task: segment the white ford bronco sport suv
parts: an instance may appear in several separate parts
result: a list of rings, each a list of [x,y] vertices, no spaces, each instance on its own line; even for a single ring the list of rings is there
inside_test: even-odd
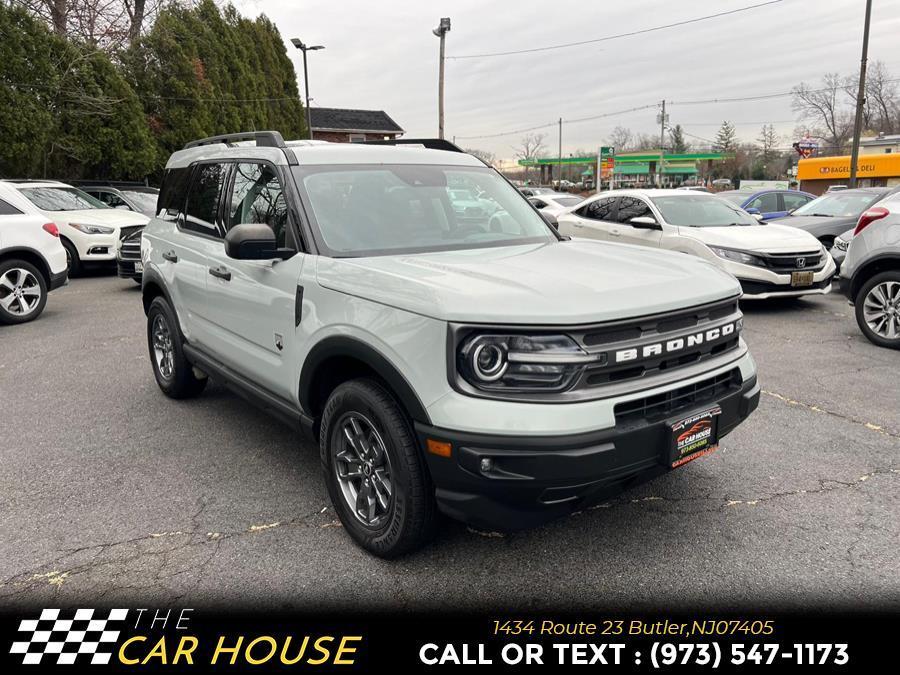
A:
[[[425,542],[440,512],[482,528],[509,530],[532,526],[594,503],[708,453],[758,405],[756,366],[741,336],[740,287],[733,277],[709,263],[676,253],[563,237],[499,173],[445,141],[399,141],[346,144],[283,140],[278,132],[254,132],[196,140],[173,154],[167,165],[156,214],[142,234],[143,296],[152,366],[160,388],[173,399],[198,395],[211,375],[317,438],[328,491],[346,531],[365,549],[384,558],[402,554]],[[458,220],[448,193],[455,188],[483,195],[509,216],[501,220]]]

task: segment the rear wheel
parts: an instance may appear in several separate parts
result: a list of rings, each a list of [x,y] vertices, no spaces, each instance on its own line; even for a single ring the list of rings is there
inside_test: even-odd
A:
[[[169,397],[177,399],[193,397],[199,395],[206,386],[207,378],[198,378],[195,373],[193,367],[184,356],[181,336],[176,317],[174,312],[165,298],[159,295],[151,302],[147,316],[147,326],[149,353],[156,381],[161,390]]]
[[[42,312],[45,306],[47,298],[47,283],[40,271],[30,263],[22,260],[11,259],[0,263],[0,323],[11,324],[23,323],[36,319]]]
[[[878,274],[865,283],[857,294],[854,302],[857,322],[864,335],[873,343],[879,346],[900,350],[900,271],[894,270]]]
[[[348,381],[337,387],[329,398],[322,416],[320,447],[326,483],[332,502],[345,529],[361,547],[380,557],[393,558],[420,547],[433,533],[436,520],[436,511],[432,485],[408,420],[396,401],[378,382],[370,379]]]

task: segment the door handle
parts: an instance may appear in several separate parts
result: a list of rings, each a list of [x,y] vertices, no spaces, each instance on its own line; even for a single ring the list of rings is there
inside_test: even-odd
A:
[[[621,231],[618,229],[611,229],[610,232],[611,235],[616,236],[621,236]]]
[[[574,221],[573,224],[575,227],[582,228],[584,227],[584,224],[582,222],[578,221]]]
[[[209,274],[215,277],[222,279],[226,281],[230,281],[232,276],[230,271],[229,271],[223,266],[215,268],[209,268]]]
[[[178,257],[174,251],[175,250],[171,250],[163,253],[162,255],[163,259],[174,263],[178,262]]]

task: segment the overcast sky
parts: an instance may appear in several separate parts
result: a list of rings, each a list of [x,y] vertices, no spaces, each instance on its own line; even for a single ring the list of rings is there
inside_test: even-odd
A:
[[[784,0],[776,4],[675,28],[593,44],[513,56],[446,60],[446,136],[464,146],[487,150],[502,158],[512,157],[522,134],[480,139],[464,138],[498,133],[623,110],[668,99],[671,125],[681,124],[689,134],[710,139],[724,118],[733,121],[742,139],[755,140],[762,123],[773,122],[788,146],[796,124],[790,97],[738,103],[678,105],[678,101],[787,92],[800,81],[818,83],[825,72],[858,72],[865,0]],[[447,38],[447,57],[532,48],[591,39],[648,28],[757,4],[765,0],[603,0],[508,1],[464,0],[237,0],[238,9],[251,17],[263,12],[276,24],[286,42],[294,36],[327,49],[309,54],[311,105],[386,110],[410,136],[437,136],[437,81],[439,40],[431,32],[441,16],[450,16],[453,26]],[[658,133],[655,108],[563,126],[563,152],[597,148],[617,124],[637,132]],[[874,0],[869,61],[881,60],[900,78],[900,0]],[[546,145],[557,150],[557,127],[537,131],[547,134]],[[301,55],[287,43],[292,55],[303,92]]]

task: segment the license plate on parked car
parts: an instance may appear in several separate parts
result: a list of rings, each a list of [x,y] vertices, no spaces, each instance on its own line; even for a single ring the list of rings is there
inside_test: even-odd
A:
[[[808,286],[812,285],[814,272],[812,271],[796,271],[791,273],[791,286],[797,287],[800,286]]]
[[[702,456],[712,453],[718,448],[718,427],[717,422],[722,410],[718,405],[675,421],[671,423],[672,439],[670,448],[669,465],[674,469]]]
[[[142,262],[135,262],[134,265],[134,272],[137,273],[142,273],[143,271],[143,267]]]

